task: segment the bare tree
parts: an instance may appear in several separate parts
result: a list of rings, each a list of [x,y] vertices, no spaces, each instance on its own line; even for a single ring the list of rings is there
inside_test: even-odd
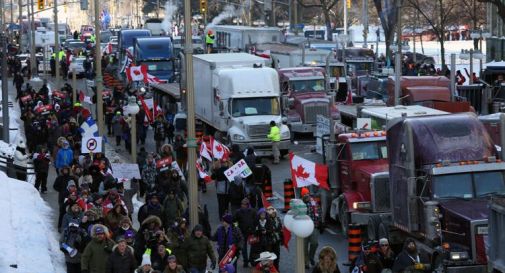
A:
[[[431,28],[440,43],[441,63],[443,68],[445,65],[445,50],[444,46],[445,40],[445,36],[447,29],[458,21],[457,18],[456,9],[459,4],[459,0],[407,0],[407,6],[416,10]]]
[[[478,2],[485,3],[490,3],[496,7],[497,9],[497,14],[499,15],[503,22],[505,22],[505,2],[504,2],[501,0],[477,0]]]
[[[393,42],[394,38],[395,30],[398,20],[397,15],[397,9],[395,4],[395,0],[373,0],[381,25],[384,31],[385,40],[386,46],[386,58],[390,59],[392,57],[390,47]]]
[[[486,8],[483,2],[476,0],[460,0],[460,4],[457,8],[457,12],[460,16],[460,22],[471,22],[472,28],[477,29],[481,25],[485,23],[486,19]]]
[[[330,14],[331,9],[337,4],[339,0],[322,0],[310,1],[312,2],[301,0],[297,0],[298,3],[304,8],[317,8],[321,9],[328,35],[327,34],[327,39],[331,41],[332,39],[331,15]]]

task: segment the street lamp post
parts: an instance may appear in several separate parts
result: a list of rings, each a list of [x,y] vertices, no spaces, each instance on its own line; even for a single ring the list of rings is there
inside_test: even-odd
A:
[[[102,73],[101,58],[101,51],[100,42],[101,38],[100,31],[101,27],[99,18],[100,18],[100,0],[94,0],[94,10],[95,16],[94,20],[95,26],[95,69],[96,67],[95,74],[96,72],[95,80],[97,103],[96,101],[97,113],[97,123],[98,127],[99,135],[104,135],[104,127],[103,104],[103,99],[102,95],[103,87],[102,83],[103,83]]]
[[[131,120],[130,124],[131,128],[131,135],[130,139],[131,143],[131,151],[132,163],[136,163],[137,148],[136,147],[137,142],[136,131],[136,114],[140,111],[140,107],[138,106],[137,101],[135,96],[131,96],[128,100],[128,104],[125,108],[124,112],[125,114],[130,116]]]
[[[55,83],[55,88],[59,90],[60,84],[60,58],[59,50],[60,52],[59,44],[59,40],[58,33],[59,29],[58,22],[58,12],[57,8],[58,2],[57,0],[54,0],[53,8],[54,14],[54,21],[55,43],[54,47],[55,61],[55,78],[56,76]]]
[[[300,199],[292,199],[290,203],[291,210],[288,212],[284,218],[284,225],[289,231],[293,232],[296,237],[296,273],[305,273],[304,248],[304,239],[308,237],[313,233],[314,229],[314,223],[311,218],[307,214],[307,207],[305,203]]]

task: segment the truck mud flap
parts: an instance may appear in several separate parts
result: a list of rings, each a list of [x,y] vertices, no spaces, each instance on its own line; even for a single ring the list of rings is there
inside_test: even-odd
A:
[[[470,265],[466,266],[461,266],[447,267],[445,271],[443,272],[448,273],[485,273],[487,272],[487,268],[486,265]]]

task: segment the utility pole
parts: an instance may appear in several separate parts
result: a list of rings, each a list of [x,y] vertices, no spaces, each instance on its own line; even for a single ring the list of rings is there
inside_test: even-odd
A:
[[[395,105],[399,105],[400,103],[400,98],[401,90],[400,79],[402,71],[401,70],[402,64],[401,59],[402,61],[402,48],[401,37],[402,33],[401,16],[401,0],[396,0],[397,12],[397,51],[395,59],[395,82],[394,91],[395,99],[394,97]]]
[[[58,33],[59,29],[58,22],[58,11],[57,7],[58,3],[58,0],[54,0],[53,6],[54,16],[54,29],[55,43],[54,47],[55,61],[55,78],[56,76],[55,83],[55,88],[58,90],[60,87],[60,64],[59,55],[60,57],[59,50],[60,52],[59,45],[59,40]]]
[[[100,31],[101,27],[99,18],[100,2],[99,0],[94,0],[94,8],[95,16],[94,20],[95,26],[95,63],[94,61],[95,67],[95,71],[96,75],[95,80],[97,103],[96,108],[97,106],[97,120],[99,135],[104,135],[104,128],[103,105],[103,99],[102,94],[103,88],[102,84],[103,80],[102,75],[101,58],[100,35]]]
[[[363,48],[367,48],[368,46],[367,42],[368,28],[368,0],[363,0],[363,27],[364,25],[363,33],[363,37],[364,41]]]
[[[22,0],[18,0],[18,22],[21,30],[22,22]],[[22,52],[22,31],[20,31],[18,43],[19,44],[19,48]]]
[[[2,130],[3,138],[2,138],[4,142],[9,143],[9,119],[8,96],[8,87],[7,60],[6,56],[7,52],[7,37],[6,33],[3,28],[2,29],[0,35],[0,44],[2,48],[2,54],[3,54],[1,62],[2,68],[1,72],[2,78],[1,89],[2,87],[2,118],[3,126]],[[0,6],[3,6],[4,4],[3,0],[0,0]],[[2,25],[3,27],[4,22],[2,19]],[[2,17],[3,20],[6,17]]]
[[[198,222],[198,194],[196,172],[196,152],[195,123],[195,94],[193,76],[193,55],[191,17],[191,0],[184,0],[184,29],[185,39],[186,83],[187,109],[187,124],[188,136],[187,140],[188,156],[188,178],[189,182],[188,186],[189,196],[189,220],[192,229]]]
[[[30,35],[31,39],[30,60],[30,68],[31,74],[32,78],[35,73],[36,73],[36,69],[35,46],[35,29],[33,29],[35,25],[34,20],[34,12],[35,14],[34,8],[34,4],[33,0],[30,0],[30,2],[28,6],[31,6],[31,14],[28,14],[31,20],[30,21]]]
[[[347,12],[348,14],[347,8],[349,0],[345,0],[347,1],[342,1],[344,6],[344,12],[343,10],[344,16],[344,23],[343,21],[344,27],[344,33],[345,35],[349,34],[347,32]]]

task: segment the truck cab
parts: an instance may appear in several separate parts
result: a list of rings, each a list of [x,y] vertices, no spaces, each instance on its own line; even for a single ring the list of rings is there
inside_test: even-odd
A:
[[[317,115],[330,116],[334,119],[338,119],[339,115],[338,110],[331,99],[326,92],[326,81],[324,69],[317,67],[299,67],[295,68],[286,68],[278,70],[281,89],[283,96],[284,106],[284,110],[287,116],[288,123],[292,132],[305,133],[314,133],[315,129]]]
[[[173,51],[171,40],[169,37],[149,37],[147,38],[136,38],[134,44],[134,60],[136,65],[146,65],[148,73],[166,82],[173,82],[174,78],[174,73],[175,67]]]
[[[398,238],[413,237],[418,243],[418,248],[431,257],[433,268],[446,272],[486,272],[487,263],[485,239],[487,235],[488,214],[487,203],[491,195],[505,193],[505,163],[497,159],[497,152],[491,138],[480,121],[471,113],[400,119],[388,125],[387,136],[389,163],[391,202],[393,225],[397,230]]]

